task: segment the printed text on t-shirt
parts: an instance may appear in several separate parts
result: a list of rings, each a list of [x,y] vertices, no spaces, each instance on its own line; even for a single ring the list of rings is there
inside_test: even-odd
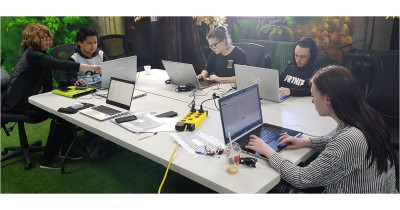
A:
[[[298,86],[303,86],[303,85],[305,81],[306,80],[304,80],[300,78],[295,77],[288,75],[287,74],[284,80],[286,82],[294,84]]]

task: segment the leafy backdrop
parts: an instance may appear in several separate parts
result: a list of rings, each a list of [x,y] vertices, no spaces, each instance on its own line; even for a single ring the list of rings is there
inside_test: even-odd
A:
[[[20,45],[21,41],[22,33],[26,26],[30,23],[38,23],[47,26],[53,35],[53,47],[69,43],[76,43],[76,33],[79,28],[92,25],[93,21],[88,17],[74,17],[69,17],[1,17],[1,68],[5,69],[10,74],[21,56],[22,52]],[[56,77],[60,74],[55,71],[53,75]],[[49,48],[48,53],[50,52],[51,48]]]

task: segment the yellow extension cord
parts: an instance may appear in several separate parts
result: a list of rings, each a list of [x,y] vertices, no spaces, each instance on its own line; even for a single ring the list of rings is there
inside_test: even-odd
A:
[[[163,179],[161,184],[160,185],[158,192],[159,195],[161,191],[161,190],[167,176],[170,166],[172,162],[172,160],[179,146],[179,144],[177,144],[174,150],[172,156],[171,154],[170,160],[168,165]],[[187,128],[187,126],[186,124],[184,131],[182,132],[185,132]]]

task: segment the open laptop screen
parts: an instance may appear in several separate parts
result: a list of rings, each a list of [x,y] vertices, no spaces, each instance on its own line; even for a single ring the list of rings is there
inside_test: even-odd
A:
[[[137,71],[137,56],[129,56],[131,57],[126,57],[108,61],[102,62],[102,85],[100,85],[104,88],[109,88],[109,82],[111,77],[125,79],[131,81],[135,81],[136,83]]]
[[[258,85],[255,84],[224,97],[219,99],[219,103],[221,119],[224,136],[225,144],[229,143],[229,139],[228,132],[230,132],[231,138],[234,139],[239,136],[243,134],[257,126],[263,123],[259,93]]]
[[[110,80],[110,89],[109,87],[106,103],[109,104],[114,105],[121,108],[129,110],[132,101],[133,91],[134,93],[135,82],[112,77]]]

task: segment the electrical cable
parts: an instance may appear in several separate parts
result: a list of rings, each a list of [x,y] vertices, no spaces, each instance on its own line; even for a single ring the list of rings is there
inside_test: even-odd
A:
[[[172,160],[179,146],[179,144],[176,144],[176,146],[172,155],[171,156],[170,160],[168,165],[163,179],[158,191],[158,194],[160,194],[162,187],[166,179],[170,166],[172,162]]]
[[[160,185],[158,192],[158,194],[160,194],[162,187],[166,179],[170,166],[172,162],[173,157],[174,157],[177,150],[179,146],[179,144],[177,143],[175,148],[170,158],[169,163],[166,170],[164,177],[161,184]],[[187,128],[187,125],[186,125],[183,132],[185,132]]]

